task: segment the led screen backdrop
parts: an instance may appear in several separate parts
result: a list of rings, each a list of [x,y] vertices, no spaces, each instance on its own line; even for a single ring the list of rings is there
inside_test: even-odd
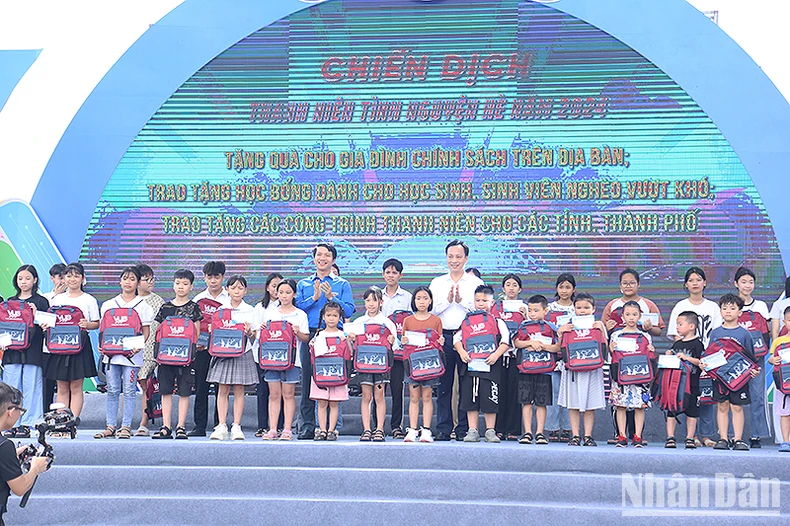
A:
[[[736,267],[745,263],[757,271],[759,287],[775,295],[785,274],[771,224],[747,172],[717,127],[683,90],[645,58],[597,28],[539,3],[513,0],[482,2],[449,1],[436,3],[330,0],[288,17],[245,38],[209,62],[173,94],[140,132],[115,170],[97,206],[81,254],[95,292],[108,295],[117,289],[117,271],[124,265],[145,260],[163,277],[182,266],[198,271],[206,259],[224,259],[231,272],[252,277],[256,296],[267,273],[276,271],[297,278],[311,271],[309,251],[319,239],[333,241],[340,251],[339,266],[359,294],[368,283],[380,283],[381,263],[392,256],[405,262],[409,287],[444,271],[443,247],[450,238],[464,238],[472,248],[470,263],[495,283],[508,271],[523,275],[527,292],[550,292],[558,272],[574,272],[580,288],[609,299],[617,294],[617,273],[627,265],[644,271],[642,291],[666,311],[683,295],[682,274],[691,263],[707,268],[711,294],[725,291]]]

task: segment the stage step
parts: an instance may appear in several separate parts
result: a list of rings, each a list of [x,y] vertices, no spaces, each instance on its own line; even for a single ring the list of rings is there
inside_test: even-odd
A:
[[[759,517],[760,524],[787,524],[790,507],[790,455],[781,456],[774,447],[752,452],[686,451],[649,447],[644,450],[607,448],[573,448],[565,445],[471,444],[450,443],[406,444],[390,440],[382,444],[365,444],[344,436],[336,443],[239,441],[219,442],[202,439],[155,441],[138,438],[125,441],[115,439],[95,440],[83,431],[76,440],[53,440],[57,457],[55,467],[40,478],[26,510],[19,509],[16,496],[9,501],[8,524],[114,524],[133,520],[134,524],[214,524],[219,521],[241,525],[296,518],[328,524],[370,524],[372,517],[381,517],[388,524],[412,523],[417,516],[423,524],[467,524],[487,522],[522,524],[571,520],[596,524],[622,524],[623,513],[667,513],[653,508],[636,508],[624,497],[623,473],[635,480],[646,472],[667,486],[674,473],[702,479],[711,489],[710,505],[714,505],[714,472],[780,478],[778,506],[755,510],[779,514],[775,517]],[[716,516],[716,524],[743,524],[744,516]],[[676,524],[677,517],[648,517],[651,524]]]
[[[83,411],[81,415],[82,427],[93,429],[103,428],[105,424],[106,395],[99,393],[86,393]],[[340,435],[359,436],[363,429],[361,415],[361,397],[351,397],[342,404],[343,424]],[[663,444],[666,437],[664,414],[656,407],[646,410],[645,430],[642,436],[649,442]],[[608,406],[606,410],[597,410],[593,436],[600,442],[604,442],[613,435],[613,425]],[[245,396],[245,409],[242,420],[242,427],[250,436],[257,428],[257,400],[255,396]],[[391,397],[386,398],[388,412],[384,428],[389,435],[391,431],[390,422],[390,413],[392,405]],[[404,396],[404,416],[402,426],[407,427],[409,423],[408,413],[409,405],[409,397]],[[133,420],[134,428],[138,425],[141,412],[141,397],[138,396],[135,416]],[[187,430],[194,427],[193,413],[194,401],[193,396],[187,420]],[[676,432],[676,437],[684,437],[685,427],[681,425]],[[209,399],[210,416],[214,409],[214,399],[212,395]],[[744,436],[749,436],[749,420],[747,417]],[[172,421],[177,422],[177,413],[174,406]],[[479,423],[480,429],[485,429],[482,415]],[[434,414],[433,425],[435,426],[436,418]],[[297,396],[297,416],[299,400]],[[232,415],[232,397],[230,414]],[[769,438],[763,442],[772,442]],[[157,421],[157,429],[161,421]],[[214,426],[209,422],[209,428]],[[209,416],[210,421],[214,417]],[[228,419],[232,422],[232,416]]]

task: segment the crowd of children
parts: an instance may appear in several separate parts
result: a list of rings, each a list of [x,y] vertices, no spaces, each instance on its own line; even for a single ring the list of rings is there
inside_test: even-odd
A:
[[[610,301],[596,320],[596,301],[589,293],[577,292],[573,274],[559,274],[553,301],[538,293],[521,302],[522,280],[512,273],[503,278],[500,301],[495,290],[474,276],[463,274],[466,246],[454,242],[447,246],[448,263],[457,251],[461,265],[450,265],[451,281],[416,287],[412,294],[399,286],[404,266],[394,258],[383,264],[384,288],[369,287],[361,297],[366,312],[349,320],[348,305],[337,298],[328,282],[317,279],[309,292],[322,299],[316,321],[296,305],[302,284],[274,273],[267,278],[265,295],[255,307],[244,301],[248,286],[245,276],[235,275],[225,280],[225,265],[212,260],[203,268],[207,289],[190,300],[196,276],[186,268],[173,275],[173,299],[167,302],[154,293],[154,272],[147,264],[124,268],[119,275],[120,294],[101,304],[83,290],[85,271],[78,262],[49,271],[57,293],[47,298],[38,293],[38,273],[32,265],[22,265],[13,278],[17,294],[2,304],[4,311],[29,308],[33,311],[22,341],[4,339],[3,381],[23,391],[26,412],[7,436],[26,437],[52,399],[46,380],[57,383],[57,400],[79,417],[83,403],[83,380],[98,374],[88,331],[100,330],[101,363],[107,379],[106,428],[95,435],[95,439],[148,436],[148,412],[144,411],[139,429],[132,431],[138,385],[145,395],[154,380],[160,388],[162,424],[153,439],[182,439],[206,433],[208,384],[216,384],[216,415],[211,440],[245,440],[241,425],[246,387],[257,385],[259,436],[264,440],[292,440],[296,416],[296,385],[302,383],[302,395],[317,403],[317,426],[310,439],[337,440],[341,402],[349,398],[348,381],[355,372],[362,391],[362,441],[384,442],[388,384],[393,395],[392,436],[410,443],[449,439],[447,429],[432,427],[435,389],[448,401],[457,368],[458,420],[469,426],[454,437],[465,442],[516,440],[522,444],[566,442],[571,446],[597,446],[593,433],[596,410],[611,407],[614,432],[609,442],[619,447],[644,447],[645,410],[657,404],[666,412],[666,448],[677,448],[675,434],[679,415],[685,415],[687,450],[703,445],[721,449],[746,450],[761,446],[760,438],[770,436],[765,411],[765,365],[774,366],[777,385],[774,407],[781,423],[781,452],[790,452],[790,338],[783,329],[790,321],[790,306],[778,302],[770,313],[765,303],[752,298],[755,276],[751,269],[739,268],[733,281],[737,294],[724,294],[717,303],[705,298],[706,276],[702,268],[690,267],[683,278],[688,297],[676,303],[666,326],[656,304],[639,295],[640,275],[630,268],[620,273],[620,297]],[[192,392],[196,393],[195,430],[187,433],[186,424]],[[404,385],[409,394],[408,426],[401,428]],[[664,328],[673,345],[664,352],[655,350]],[[178,396],[177,423],[171,423],[173,396]],[[748,443],[742,435],[748,412],[751,434]],[[230,392],[233,396],[233,421],[228,425]],[[447,418],[446,402],[439,401],[440,418]],[[478,429],[480,412],[486,429]],[[309,353],[299,352],[303,342]]]

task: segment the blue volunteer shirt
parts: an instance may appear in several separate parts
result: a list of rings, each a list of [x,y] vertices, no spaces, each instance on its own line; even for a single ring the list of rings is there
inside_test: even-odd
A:
[[[317,301],[313,299],[315,280],[319,279],[316,273],[314,274],[299,281],[297,285],[296,298],[296,307],[304,311],[308,317],[309,326],[311,329],[318,328],[320,323],[320,312],[323,307],[328,301],[323,292]],[[344,318],[350,318],[355,310],[351,288],[349,282],[333,273],[321,280],[330,283],[333,292],[335,296],[333,300],[342,306],[344,313]]]

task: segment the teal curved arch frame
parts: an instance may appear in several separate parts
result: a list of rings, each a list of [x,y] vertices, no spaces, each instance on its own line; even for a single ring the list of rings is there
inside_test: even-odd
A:
[[[187,0],[148,30],[111,69],[86,100],[63,135],[42,176],[31,203],[67,261],[77,259],[94,209],[106,184],[124,153],[151,116],[192,74],[224,50],[258,29],[311,6],[302,0],[239,0],[228,5],[205,0]],[[782,175],[790,163],[790,105],[750,57],[715,25],[683,0],[644,3],[619,0],[560,0],[547,5],[592,24],[623,42],[662,69],[699,104],[721,131],[748,170],[774,226],[790,222],[790,209],[785,202]],[[790,229],[774,229],[786,269],[790,261]],[[440,2],[417,2],[433,9],[441,8]]]

